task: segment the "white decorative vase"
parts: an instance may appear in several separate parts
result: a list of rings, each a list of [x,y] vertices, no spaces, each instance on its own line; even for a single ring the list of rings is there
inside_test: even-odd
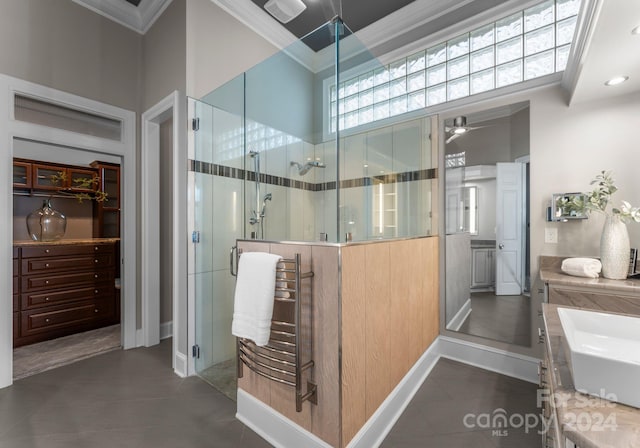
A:
[[[600,249],[600,255],[602,266],[602,274],[605,278],[612,279],[626,279],[628,274],[630,255],[630,242],[626,224],[622,221],[618,215],[607,215],[601,238]]]

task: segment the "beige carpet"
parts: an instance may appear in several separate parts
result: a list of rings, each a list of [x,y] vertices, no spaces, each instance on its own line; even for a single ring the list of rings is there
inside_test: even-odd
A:
[[[109,351],[121,348],[121,332],[120,325],[116,325],[98,329],[59,338],[13,349],[13,376],[15,380],[68,364]]]

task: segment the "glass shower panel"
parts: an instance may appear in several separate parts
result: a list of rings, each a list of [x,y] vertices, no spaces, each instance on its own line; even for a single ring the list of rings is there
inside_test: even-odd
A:
[[[326,24],[290,46],[247,71],[245,80],[246,128],[246,157],[247,173],[245,214],[249,218],[247,232],[260,239],[280,241],[287,240],[315,241],[323,233],[328,235],[330,241],[337,241],[336,194],[337,167],[335,138],[325,138],[323,130],[332,117],[324,112],[325,103],[322,92],[329,88],[327,78],[335,79],[335,24]],[[334,197],[326,196],[329,189]]]
[[[237,239],[244,237],[244,178],[243,174],[244,156],[243,79],[239,77],[206,97],[206,101],[190,100],[190,109],[193,130],[189,178],[192,199],[189,204],[190,214],[193,218],[193,269],[191,282],[194,298],[196,320],[195,324],[196,344],[199,352],[195,360],[195,369],[197,374],[231,398],[235,398],[235,339],[230,332],[233,310],[234,277],[229,273],[229,252]]]

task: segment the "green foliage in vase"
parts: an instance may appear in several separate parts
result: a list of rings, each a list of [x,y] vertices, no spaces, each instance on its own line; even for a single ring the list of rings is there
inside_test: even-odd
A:
[[[591,181],[590,185],[595,185],[593,190],[586,195],[586,201],[583,207],[586,212],[595,211],[611,216],[616,215],[624,222],[628,222],[632,220],[636,222],[640,222],[640,208],[636,207],[632,207],[630,203],[622,200],[620,208],[612,207],[610,212],[607,211],[612,196],[618,189],[615,185],[614,180],[610,171],[603,171]]]
[[[90,194],[86,192],[74,192],[60,191],[59,193],[75,197],[81,204],[85,200],[93,200],[97,202],[104,202],[109,200],[107,198],[108,194],[104,191],[100,190],[96,190]],[[74,178],[73,180],[74,188],[85,189],[91,189],[96,188],[100,181],[100,177],[92,177],[90,178]],[[67,179],[67,174],[62,171],[52,175],[50,177],[52,184],[57,185],[66,183]]]

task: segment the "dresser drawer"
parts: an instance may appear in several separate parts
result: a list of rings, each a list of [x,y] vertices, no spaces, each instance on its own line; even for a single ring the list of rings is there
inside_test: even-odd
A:
[[[42,307],[83,300],[92,300],[99,297],[114,297],[115,287],[111,284],[106,284],[96,285],[98,286],[86,287],[50,292],[42,292],[22,294],[20,303],[22,311]]]
[[[19,293],[19,277],[13,277],[13,293]]]
[[[69,270],[75,271],[82,270],[88,270],[112,267],[114,262],[113,254],[91,254],[91,255],[57,258],[31,258],[22,260],[22,275]]]
[[[22,292],[25,293],[42,289],[61,289],[59,288],[71,289],[80,286],[91,286],[103,283],[113,284],[114,280],[114,274],[113,270],[101,270],[103,271],[86,272],[67,274],[49,275],[22,277]]]
[[[74,306],[66,305],[26,311],[21,311],[21,336],[23,337],[75,325],[84,324],[95,320],[108,319],[113,317],[114,313],[114,306],[113,299],[99,299],[94,301],[80,302]]]
[[[56,257],[61,256],[86,255],[93,254],[106,254],[114,252],[114,243],[98,244],[62,245],[42,245],[22,247],[22,258]]]
[[[13,294],[13,311],[16,312],[20,310],[19,307],[19,295],[17,294]]]
[[[17,276],[20,274],[19,269],[19,263],[18,259],[13,259],[13,276]]]

